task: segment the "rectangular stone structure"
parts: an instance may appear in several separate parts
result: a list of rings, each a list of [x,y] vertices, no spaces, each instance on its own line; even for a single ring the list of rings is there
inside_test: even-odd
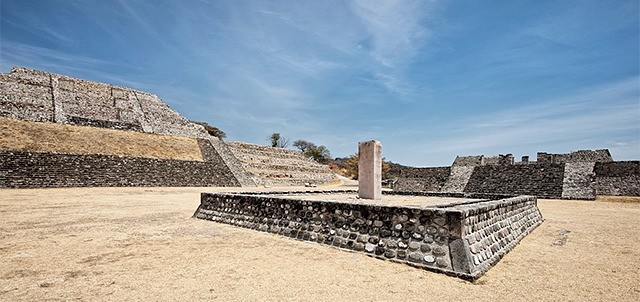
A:
[[[346,191],[302,192],[252,192],[230,193],[201,193],[201,203],[192,217],[277,234],[299,240],[318,243],[348,251],[363,253],[372,257],[406,264],[471,280],[478,279],[510,251],[527,235],[543,222],[543,218],[537,206],[537,199],[533,196],[521,196],[496,199],[485,199],[427,206],[408,206],[386,205],[367,202],[354,203],[332,200],[323,200],[322,193],[346,193]],[[423,192],[420,196],[441,196],[472,197],[461,193],[433,193]],[[301,199],[286,196],[290,194],[319,194],[318,199]],[[481,193],[472,198],[481,198]]]
[[[371,140],[373,141],[359,142],[359,149],[358,180],[359,182],[358,189],[358,194],[360,198],[377,200],[381,199],[382,193],[382,187],[381,183],[382,179],[382,148],[379,141]]]

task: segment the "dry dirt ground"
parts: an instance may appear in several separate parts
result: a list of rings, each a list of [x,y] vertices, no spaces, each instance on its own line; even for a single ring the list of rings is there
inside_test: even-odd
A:
[[[436,273],[315,244],[302,242],[269,234],[191,218],[199,203],[199,192],[221,190],[209,188],[92,188],[74,189],[0,190],[0,301],[78,300],[97,301],[173,301],[196,300],[239,301],[587,301],[640,301],[640,202],[623,203],[579,201],[538,200],[545,222],[481,278],[474,283]]]

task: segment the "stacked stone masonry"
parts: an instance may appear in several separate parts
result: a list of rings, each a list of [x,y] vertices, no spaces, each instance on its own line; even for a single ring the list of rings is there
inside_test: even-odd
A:
[[[347,203],[334,201],[286,199],[270,193],[240,193],[236,194],[214,193],[202,193],[200,205],[193,217],[277,234],[300,240],[318,243],[350,251],[363,253],[377,258],[394,261],[470,279],[476,279],[484,273],[523,238],[542,222],[542,217],[538,209],[535,197],[523,196],[494,201],[489,200],[420,208]]]
[[[255,187],[256,184],[249,174],[246,171],[239,160],[235,156],[232,152],[227,144],[215,137],[210,137],[209,141],[210,145],[211,145],[226,164],[231,171],[242,187]]]
[[[394,186],[394,190],[403,191],[409,191],[417,189],[420,191],[440,192],[446,183],[451,172],[451,167],[437,167],[433,168],[410,168],[399,171],[398,180]]]
[[[596,195],[603,195],[634,196],[640,196],[640,161],[622,161],[618,162],[608,162],[596,163],[594,168],[596,180]]]
[[[450,175],[448,179],[445,183],[441,190],[443,192],[454,192],[456,193],[465,192],[465,189],[474,171],[475,166],[463,165],[453,165],[450,171]]]
[[[214,186],[223,187],[240,185],[229,169],[224,164],[221,159],[210,159],[204,162],[196,161],[167,160],[135,157],[123,157],[107,155],[78,155],[47,153],[8,151],[0,150],[0,187],[7,188],[81,187],[122,187],[145,186],[162,187],[185,186]]]
[[[471,176],[463,192],[508,194],[521,195],[533,195],[545,198],[554,198],[562,196],[564,169],[564,165],[560,164],[540,164],[536,165],[488,165],[475,167]]]
[[[607,149],[601,149],[599,150],[582,150],[576,151],[566,154],[551,154],[543,152],[537,153],[537,163],[566,163],[589,162],[609,162],[614,161],[610,153]]]
[[[21,152],[16,150],[0,150],[0,187],[30,188],[35,187],[134,186],[256,186],[223,142],[211,138],[202,126],[193,124],[173,110],[154,95],[108,84],[87,81],[50,73],[15,67],[9,74],[0,74],[0,116],[34,122],[44,122],[104,128],[197,138],[205,162],[109,156],[94,154],[78,155],[54,153]]]
[[[201,138],[208,138],[207,134],[203,127],[192,123],[173,110],[154,95],[122,87],[102,83],[94,82],[18,67],[14,67],[9,74],[0,74],[0,116],[30,121],[81,125],[160,134]]]
[[[245,170],[252,178],[254,183],[259,185],[278,186],[282,186],[312,184],[316,185],[329,182],[334,179],[334,175],[328,167],[305,157],[298,151],[281,148],[275,148],[240,142],[229,142],[227,144],[233,154],[240,162]]]
[[[640,171],[636,161],[628,162],[614,162],[609,151],[603,148],[602,150],[582,150],[564,154],[552,154],[539,152],[537,161],[528,161],[528,156],[524,162],[514,162],[511,154],[494,157],[476,156],[458,156],[450,168],[450,173],[443,186],[440,178],[433,178],[427,172],[423,175],[417,174],[409,176],[406,172],[396,173],[398,189],[416,192],[423,191],[465,193],[489,193],[518,195],[523,194],[549,198],[580,199],[593,200],[598,195],[617,195],[640,196]],[[433,170],[442,168],[418,168],[404,167],[405,172],[417,169]]]
[[[564,165],[564,173],[562,189],[562,198],[569,199],[595,199],[596,195],[595,182],[595,175],[593,171],[595,164],[594,162],[571,162]]]

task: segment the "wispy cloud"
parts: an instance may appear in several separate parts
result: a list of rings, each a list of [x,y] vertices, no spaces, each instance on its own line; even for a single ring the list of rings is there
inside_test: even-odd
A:
[[[430,35],[430,29],[426,27],[425,23],[432,13],[432,9],[435,5],[435,1],[375,1],[357,0],[350,3],[354,14],[359,18],[369,34],[369,36],[365,41],[371,57],[377,64],[372,66],[372,71],[381,86],[400,100],[406,101],[411,99],[414,95],[415,89],[410,81],[406,77],[406,66],[425,45]]]
[[[76,66],[77,70],[81,70],[88,71],[94,69],[98,66],[103,66],[110,65],[111,63],[103,60],[82,56],[75,54],[71,54],[47,48],[10,41],[3,41],[2,47],[3,51],[0,54],[0,58],[2,62],[3,68],[12,67],[8,65],[29,66],[33,63],[42,64],[56,70],[68,68],[72,68]]]
[[[424,154],[412,154],[414,165],[417,157],[438,158],[439,163],[443,161],[441,155],[465,155],[525,152],[531,155],[538,151],[566,152],[580,148],[609,148],[616,144],[611,138],[626,139],[626,141],[617,141],[623,148],[612,150],[615,158],[640,158],[640,147],[626,148],[629,144],[633,145],[637,143],[640,131],[640,78],[634,77],[629,79],[594,88],[584,90],[568,96],[544,100],[532,105],[482,115],[464,120],[457,119],[437,130],[445,132],[448,136],[436,138],[424,143]],[[554,146],[555,150],[540,150],[545,146]],[[613,151],[623,151],[618,154]]]
[[[371,53],[373,58],[384,66],[390,67],[394,67],[412,57],[423,45],[430,32],[422,23],[426,17],[425,13],[429,12],[428,2],[420,1],[403,1],[399,0],[385,1],[377,1],[357,0],[352,2],[352,7],[355,14],[360,18],[367,29],[371,37]]]

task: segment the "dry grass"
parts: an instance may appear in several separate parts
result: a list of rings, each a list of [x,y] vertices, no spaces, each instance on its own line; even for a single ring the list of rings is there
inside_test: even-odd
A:
[[[199,203],[199,192],[218,190],[209,188],[92,188],[74,189],[0,190],[0,301],[29,301],[52,300],[129,301],[133,300],[164,301],[418,301],[640,301],[640,230],[638,226],[640,204],[555,200],[539,200],[539,206],[546,220],[484,276],[473,283],[401,264],[384,261],[316,244],[302,242],[266,233],[190,218]]]
[[[0,117],[0,149],[9,150],[74,154],[97,154],[180,160],[197,160],[202,161],[202,156],[196,139],[183,137],[158,135],[127,131],[121,131],[102,128],[30,122]]]
[[[630,203],[640,203],[640,196],[597,196],[596,201],[599,202],[611,202]]]

